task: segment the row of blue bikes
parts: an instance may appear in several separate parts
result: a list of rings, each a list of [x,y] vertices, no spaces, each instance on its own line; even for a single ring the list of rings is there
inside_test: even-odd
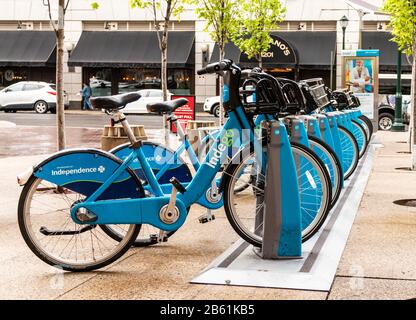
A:
[[[105,109],[113,124],[121,124],[131,142],[107,152],[97,149],[70,149],[54,154],[18,177],[19,183],[23,186],[18,207],[18,221],[23,238],[33,253],[46,263],[68,271],[88,271],[103,267],[117,260],[132,246],[150,246],[167,241],[184,225],[192,204],[198,204],[209,210],[198,219],[203,223],[214,220],[211,210],[223,208],[232,227],[239,236],[256,247],[261,247],[263,238],[262,219],[268,162],[267,148],[270,138],[270,124],[277,122],[280,135],[289,142],[286,147],[291,149],[290,157],[280,159],[279,167],[282,172],[295,168],[297,175],[290,181],[285,181],[281,190],[271,190],[282,196],[282,202],[300,201],[302,241],[306,241],[316,234],[339,199],[344,183],[353,173],[366,150],[373,131],[372,122],[359,111],[360,102],[353,94],[342,91],[330,91],[319,78],[297,82],[269,75],[258,68],[242,70],[230,60],[223,60],[198,71],[198,74],[216,74],[224,78],[223,104],[227,117],[224,125],[201,140],[197,152],[192,148],[187,135],[178,124],[180,145],[174,150],[160,144],[136,139],[122,110],[129,103],[140,99],[138,92],[90,99],[95,108]],[[169,122],[178,123],[173,112],[187,103],[186,98],[148,105],[148,111],[166,115]],[[295,185],[299,196],[294,198],[284,190],[284,184]]]

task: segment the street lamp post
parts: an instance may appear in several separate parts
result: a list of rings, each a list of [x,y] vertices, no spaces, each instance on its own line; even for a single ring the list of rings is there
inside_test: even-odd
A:
[[[340,19],[340,24],[342,29],[343,35],[342,45],[342,49],[345,50],[345,32],[348,25],[349,20],[348,19],[345,15]]]
[[[401,78],[401,74],[402,54],[401,50],[398,50],[397,63],[397,83],[396,87],[395,106],[395,113],[394,122],[391,130],[397,132],[401,132],[405,131],[405,127],[403,123],[402,104],[402,99]]]

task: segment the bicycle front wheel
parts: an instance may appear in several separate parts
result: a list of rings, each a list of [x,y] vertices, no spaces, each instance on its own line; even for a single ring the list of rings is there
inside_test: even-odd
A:
[[[368,142],[367,134],[365,130],[363,125],[354,120],[351,121],[352,127],[352,132],[357,141],[358,147],[359,145],[359,158],[361,158],[364,154],[367,148]]]
[[[254,152],[248,152],[248,150],[242,150],[240,158],[242,161],[237,164],[231,164],[227,169],[224,176],[224,208],[228,219],[231,225],[238,235],[248,242],[259,247],[262,245],[262,239],[264,199],[264,184],[265,178],[255,160],[256,158]],[[310,149],[298,144],[292,143],[292,150],[297,166],[298,181],[300,197],[302,232],[302,241],[306,241],[316,233],[324,222],[330,209],[331,193],[331,185],[330,178],[322,161]],[[235,186],[240,184],[248,184],[252,187],[240,192],[235,192]],[[250,167],[249,171],[246,167]]]
[[[368,117],[364,115],[360,115],[359,118],[361,120],[365,123],[367,128],[366,131],[368,130],[368,140],[371,140],[371,138],[373,134],[373,126],[372,122]]]
[[[358,144],[355,138],[351,132],[343,126],[339,125],[338,127],[341,145],[342,155],[342,163],[344,176],[344,180],[348,179],[352,175],[356,168],[358,164],[359,158],[359,151]]]
[[[323,141],[313,136],[308,137],[311,149],[314,151],[323,162],[327,170],[330,177],[332,187],[332,191],[331,208],[336,204],[341,193],[343,176],[341,163],[338,158],[336,154],[330,146]]]

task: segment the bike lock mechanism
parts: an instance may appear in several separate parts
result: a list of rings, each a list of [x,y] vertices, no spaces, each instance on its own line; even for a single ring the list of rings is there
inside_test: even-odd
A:
[[[254,248],[257,255],[264,259],[293,258],[301,257],[302,231],[299,192],[297,182],[297,175],[294,160],[285,126],[281,121],[271,121],[267,122],[268,128],[267,164],[265,185],[264,190],[264,196],[260,195],[260,201],[264,204],[260,212],[256,213],[255,229],[263,235],[263,241],[261,249]],[[282,201],[283,198],[288,201]],[[293,181],[296,183],[289,183]]]

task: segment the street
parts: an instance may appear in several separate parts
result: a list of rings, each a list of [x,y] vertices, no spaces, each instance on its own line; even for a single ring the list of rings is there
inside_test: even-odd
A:
[[[65,119],[67,127],[98,128],[103,128],[103,126],[109,123],[110,116],[103,113],[97,112],[83,112],[79,110],[77,111],[67,111]],[[46,114],[37,114],[33,112],[26,112],[8,113],[0,112],[0,121],[6,121],[14,123],[19,126],[55,126],[56,115],[48,113]],[[162,117],[158,115],[148,114],[142,114],[140,115],[127,115],[130,124],[135,125],[144,125],[146,129],[160,129],[162,124]],[[196,118],[199,120],[218,120],[215,117],[207,113],[198,113]]]

